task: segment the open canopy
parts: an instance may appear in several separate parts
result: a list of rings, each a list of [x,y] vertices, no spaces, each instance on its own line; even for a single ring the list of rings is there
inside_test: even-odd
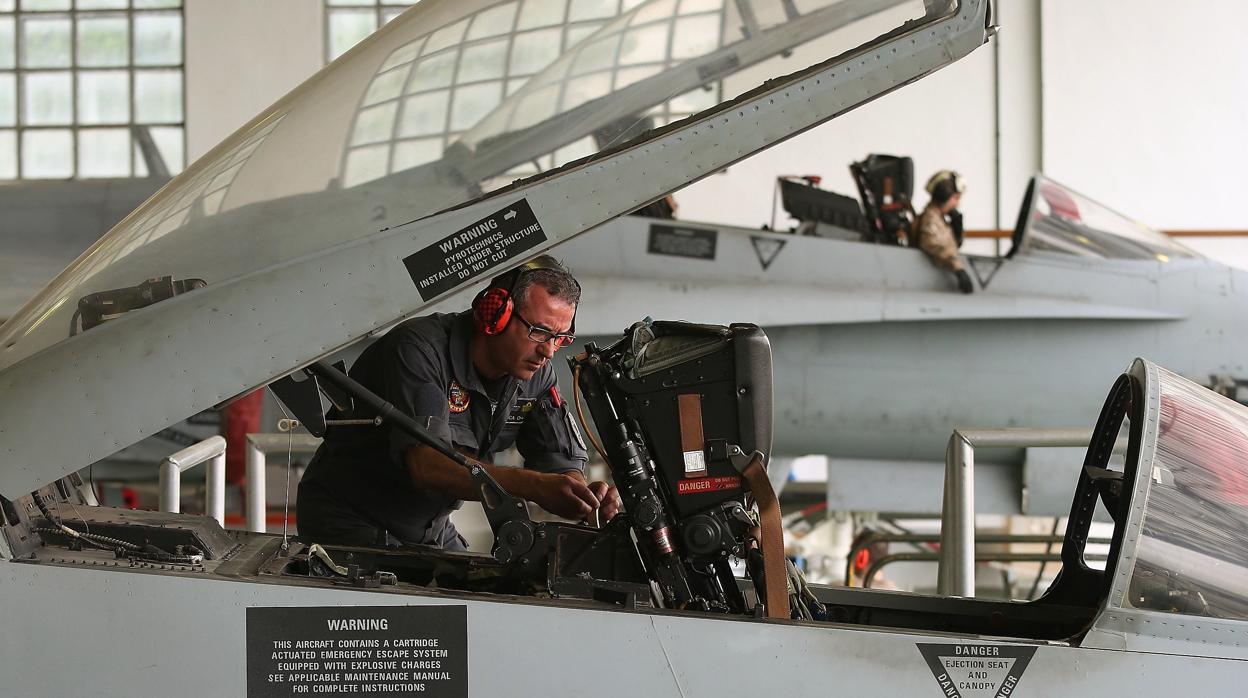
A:
[[[316,75],[187,169],[79,258],[0,329],[0,454],[0,493],[12,497],[101,458],[197,411],[229,400],[421,309],[439,298],[937,69],[979,47],[988,37],[987,0],[904,2],[897,0],[602,0],[424,0]],[[812,67],[774,58],[793,46],[830,33],[840,54]],[[722,78],[752,66],[763,85],[743,94],[724,94]]]
[[[545,172],[711,107],[726,99],[720,79],[815,37],[839,30],[865,40],[923,14],[923,3],[898,0],[810,0],[806,2],[705,0],[614,0],[592,3],[551,0],[426,1],[412,8],[214,149],[113,229],[0,329],[0,367],[6,366],[122,312],[139,310],[145,298],[93,310],[79,305],[93,293],[138,287],[143,281],[170,277],[169,289],[138,289],[158,298],[202,281],[211,286],[468,202],[519,177]],[[780,60],[775,67],[786,71],[801,68]]]

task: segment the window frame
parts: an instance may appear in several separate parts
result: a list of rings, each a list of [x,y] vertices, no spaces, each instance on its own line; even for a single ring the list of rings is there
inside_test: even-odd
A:
[[[570,19],[576,0],[563,0],[562,21],[554,24],[542,24],[521,28],[524,0],[515,0],[516,11],[512,17],[510,31],[500,34],[468,38],[479,15],[506,4],[502,2],[465,17],[464,36],[452,46],[439,47],[427,53],[424,47],[427,36],[412,41],[422,46],[408,62],[414,66],[422,60],[445,52],[453,52],[450,84],[411,92],[407,86],[410,76],[404,78],[405,86],[397,96],[367,103],[362,100],[353,117],[351,132],[355,132],[361,113],[394,102],[399,106],[387,140],[356,143],[352,137],[345,147],[340,168],[345,182],[352,181],[352,157],[386,145],[384,173],[394,173],[397,151],[402,145],[438,140],[445,151],[472,127],[458,128],[455,122],[455,100],[462,90],[498,83],[501,91],[500,104],[511,95],[510,85],[517,80],[526,80],[542,73],[548,65],[531,72],[513,72],[515,44],[522,34],[553,29],[559,31],[561,54],[574,50],[582,39],[575,34],[591,35],[630,12],[647,0],[615,0],[616,12],[600,17]],[[718,16],[720,36],[724,36],[728,20],[727,4],[732,0],[724,0],[718,9],[702,9],[686,14],[674,11],[668,15],[648,19],[612,35],[622,39],[629,31],[662,25],[667,27],[666,52],[658,58],[623,67],[616,62],[604,69],[590,72],[581,77],[604,75],[614,85],[618,74],[625,69],[645,69],[672,61],[677,23],[684,18]],[[406,109],[405,102],[411,98],[434,94],[446,91],[448,103],[439,131],[406,136],[400,136],[402,116]],[[466,51],[502,38],[508,41],[501,75],[459,80],[460,67]],[[334,4],[335,0],[323,0],[325,64],[337,59],[331,56],[333,41],[330,19],[333,10],[375,10],[377,21],[375,32],[382,27],[381,12],[386,9],[407,8],[420,3],[386,0],[355,0],[356,4]],[[564,145],[532,163],[518,166],[499,176],[508,180],[529,176],[581,157],[574,152],[581,145],[582,139]],[[664,101],[647,110],[646,115],[654,118],[656,127],[661,127],[701,111],[673,109],[673,102],[685,93]],[[716,102],[722,101],[723,83],[715,80],[712,88]],[[401,63],[378,72],[372,80],[385,73],[400,69]],[[560,82],[560,99],[569,84]],[[366,176],[355,183],[362,183],[372,179]],[[573,151],[570,156],[560,151]]]
[[[13,23],[12,67],[0,69],[0,74],[13,75],[13,125],[0,127],[0,131],[14,133],[14,156],[16,167],[12,178],[0,174],[0,181],[52,181],[150,177],[135,131],[137,127],[152,129],[177,128],[180,132],[182,163],[169,163],[167,154],[161,154],[171,175],[185,168],[187,147],[186,30],[185,0],[175,0],[176,7],[135,7],[136,0],[126,0],[124,8],[79,8],[80,0],[71,0],[68,9],[26,9],[24,0],[14,0],[12,9],[0,10],[0,18],[11,18]],[[128,113],[125,120],[106,123],[84,123],[80,117],[81,75],[95,73],[113,73],[126,72],[128,96]],[[81,20],[93,17],[125,18],[127,30],[125,64],[105,66],[84,66],[80,64],[79,35]],[[24,39],[23,21],[33,17],[61,18],[69,20],[69,60],[67,66],[49,67],[28,67],[23,60]],[[68,73],[70,78],[70,116],[68,122],[61,124],[30,124],[25,113],[27,98],[25,86],[27,76],[42,73]],[[114,131],[121,129],[128,130],[130,145],[128,175],[83,175],[80,160],[80,134],[92,131]],[[135,32],[136,18],[175,14],[179,19],[181,40],[177,48],[177,62],[137,66],[135,59],[136,43]],[[180,81],[179,100],[180,120],[143,123],[138,120],[137,74],[141,72],[177,72]],[[23,153],[26,134],[40,131],[68,131],[71,135],[67,176],[29,176],[29,163],[24,162]]]
[[[401,12],[419,3],[420,0],[369,0],[357,1],[358,4],[334,4],[334,0],[322,0],[323,16],[323,30],[322,35],[324,64],[328,65],[343,54],[336,56],[332,55],[333,47],[333,38],[331,32],[331,18],[336,10],[365,11],[370,9],[374,12],[375,25],[369,35],[381,28],[389,20],[383,20],[384,11],[397,9]]]

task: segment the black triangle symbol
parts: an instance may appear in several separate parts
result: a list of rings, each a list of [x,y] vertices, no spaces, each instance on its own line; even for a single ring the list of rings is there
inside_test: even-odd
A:
[[[1014,659],[1012,665],[1000,682],[994,686],[993,694],[998,698],[1012,695],[1037,648],[1023,645],[949,644],[915,643],[946,698],[962,698],[958,679],[947,668],[943,660],[947,658],[955,658],[961,660],[989,660]],[[971,687],[982,695],[983,688]]]
[[[751,241],[759,262],[763,270],[767,270],[779,253],[783,247],[787,244],[787,240],[782,240],[763,236],[751,235]]]

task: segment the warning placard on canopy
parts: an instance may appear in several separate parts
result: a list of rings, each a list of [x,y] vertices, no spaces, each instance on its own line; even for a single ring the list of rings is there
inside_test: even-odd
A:
[[[427,301],[491,269],[508,262],[548,239],[526,199],[522,199],[434,243],[407,257],[403,261],[423,300]]]
[[[403,606],[399,607],[252,607],[247,609],[247,695],[251,698],[271,698],[308,695],[335,695],[382,696],[413,695],[450,698],[465,698],[468,694],[468,671],[466,606]]]

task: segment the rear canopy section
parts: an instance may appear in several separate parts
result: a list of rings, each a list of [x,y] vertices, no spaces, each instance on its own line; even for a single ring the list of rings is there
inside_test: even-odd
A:
[[[1063,577],[1096,577],[1108,598],[1082,645],[1086,646],[1248,659],[1248,650],[1235,639],[1248,621],[1248,422],[1248,408],[1150,362],[1138,358],[1112,391],[1094,436],[1072,512],[1063,553]],[[1098,498],[1116,522],[1108,567],[1103,574],[1087,568],[1081,557],[1091,511]],[[1115,440],[1128,438],[1127,456],[1109,455]]]
[[[593,14],[569,0],[426,0],[397,18],[288,95],[182,173],[87,251],[0,329],[0,494],[13,498],[117,451],[191,414],[221,404],[351,343],[452,293],[950,63],[983,44],[989,35],[987,1],[813,0],[657,0],[604,3]],[[843,53],[810,67],[771,59],[802,43],[826,34]],[[765,83],[744,94],[723,94],[722,78],[752,66]]]

